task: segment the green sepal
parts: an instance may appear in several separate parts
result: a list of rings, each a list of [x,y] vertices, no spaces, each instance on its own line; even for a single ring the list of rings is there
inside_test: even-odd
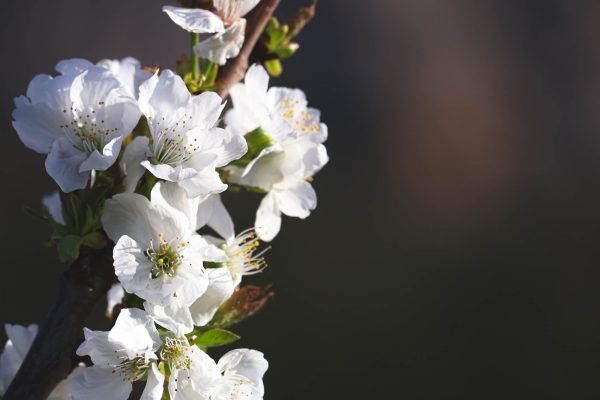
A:
[[[57,245],[58,256],[59,260],[63,263],[70,264],[76,260],[79,256],[80,248],[82,244],[83,240],[80,236],[72,235],[68,235],[59,239]]]
[[[220,328],[211,328],[207,329],[199,328],[199,332],[196,334],[192,333],[190,344],[195,345],[206,351],[206,349],[213,347],[219,347],[233,343],[240,339],[240,336],[230,331]]]
[[[98,231],[96,231],[85,235],[82,239],[82,245],[95,249],[99,250],[105,248],[108,243],[105,235]]]
[[[246,134],[244,137],[248,146],[248,150],[244,156],[237,160],[233,161],[229,164],[240,167],[244,167],[248,165],[251,161],[259,155],[261,151],[268,147],[272,145],[271,140],[264,130],[260,126],[254,130]]]
[[[282,75],[283,69],[281,62],[279,59],[269,59],[271,60],[266,60],[264,63],[266,69],[269,75],[273,77],[278,77]]]

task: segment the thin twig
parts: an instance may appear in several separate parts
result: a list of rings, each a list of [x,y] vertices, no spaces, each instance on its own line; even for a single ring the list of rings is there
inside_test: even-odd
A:
[[[81,342],[85,320],[98,300],[105,296],[115,278],[110,248],[102,252],[88,249],[65,273],[61,279],[58,299],[51,309],[45,321],[41,326],[31,348],[2,400],[38,400],[46,398],[60,381],[66,378],[77,362],[75,351]]]
[[[249,66],[249,59],[265,28],[274,11],[279,4],[279,0],[263,0],[247,15],[247,27],[244,44],[238,56],[230,61],[223,69],[219,77],[217,84],[218,89],[217,92],[222,98],[226,97],[232,87],[243,79]]]

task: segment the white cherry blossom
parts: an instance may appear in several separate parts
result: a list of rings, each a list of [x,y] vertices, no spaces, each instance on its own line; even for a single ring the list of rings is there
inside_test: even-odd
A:
[[[109,332],[84,330],[85,340],[76,351],[79,356],[90,356],[94,366],[88,368],[70,384],[70,390],[74,400],[127,400],[132,390],[132,382],[140,380],[148,380],[142,398],[149,400],[159,400],[161,395],[155,396],[159,386],[162,394],[162,384],[165,378],[159,371],[156,363],[158,359],[157,352],[161,348],[162,343],[153,321],[144,311],[137,309],[122,309],[113,327]]]
[[[224,106],[216,93],[205,92],[197,96],[192,96],[181,78],[169,70],[165,70],[159,75],[155,75],[141,85],[139,99],[140,109],[147,119],[151,135],[151,141],[146,138],[137,138],[127,147],[132,149],[124,157],[126,164],[127,174],[134,177],[124,183],[129,190],[135,187],[136,181],[143,173],[143,167],[160,179],[176,183],[184,189],[189,197],[203,197],[224,191],[227,187],[221,180],[215,168],[221,167],[245,154],[247,147],[245,141],[237,135],[216,126]]]
[[[215,391],[211,396],[211,400],[262,400],[264,395],[264,387],[262,379],[268,368],[268,363],[265,359],[263,353],[255,350],[245,349],[236,349],[225,354],[219,361],[217,365],[222,375]]]
[[[175,23],[187,31],[202,34],[200,42],[194,46],[194,52],[203,59],[207,59],[220,65],[224,65],[228,59],[237,57],[245,39],[246,20],[242,18],[258,4],[259,0],[213,0],[214,13],[201,9],[192,9],[168,6],[162,8]]]
[[[160,204],[165,202],[160,199],[160,184],[157,184],[152,193],[152,202],[138,194],[118,194],[106,202],[102,220],[105,232],[116,244],[113,251],[115,272],[124,289],[154,304],[165,306],[175,299],[183,305],[188,305],[195,301],[208,287],[208,278],[202,262],[210,257],[212,246],[199,235],[193,233],[193,228],[184,214],[172,208],[166,208]]]
[[[140,114],[137,104],[126,88],[106,68],[92,67],[80,73],[55,76],[39,74],[30,83],[27,90],[27,95],[15,98],[16,109],[12,113],[13,125],[24,144],[31,149],[39,153],[48,155],[46,159],[46,170],[64,192],[70,192],[85,187],[92,172],[105,170],[114,164],[120,151],[123,138],[128,135],[138,122]]]
[[[268,73],[260,66],[254,65],[247,71],[245,82],[233,86],[231,93],[234,107],[225,115],[225,121],[229,129],[241,136],[260,128],[268,137],[270,145],[263,149],[256,158],[243,168],[230,166],[231,180],[240,184],[261,189],[267,193],[261,203],[257,212],[255,227],[260,239],[267,241],[272,240],[280,230],[281,214],[305,219],[316,206],[316,195],[309,181],[328,161],[327,151],[322,143],[327,139],[327,126],[320,122],[320,114],[318,110],[308,107],[304,93],[300,90],[274,87],[268,89]]]

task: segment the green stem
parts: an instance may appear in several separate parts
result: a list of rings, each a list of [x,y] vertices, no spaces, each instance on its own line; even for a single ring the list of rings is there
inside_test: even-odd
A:
[[[192,71],[192,77],[195,82],[198,79],[199,75],[199,58],[194,51],[194,46],[199,43],[199,34],[197,33],[191,33],[192,37],[191,43]]]

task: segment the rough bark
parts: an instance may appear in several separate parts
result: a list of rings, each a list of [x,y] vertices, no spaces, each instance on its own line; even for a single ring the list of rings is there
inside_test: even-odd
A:
[[[114,279],[114,273],[110,251],[101,252],[89,250],[84,253],[61,277],[58,299],[50,310],[45,322],[41,324],[38,334],[19,371],[6,392],[3,400],[36,400],[45,399],[59,382],[65,378],[76,364],[77,358],[75,352],[82,341],[82,332],[86,318],[99,299],[104,298]]]

